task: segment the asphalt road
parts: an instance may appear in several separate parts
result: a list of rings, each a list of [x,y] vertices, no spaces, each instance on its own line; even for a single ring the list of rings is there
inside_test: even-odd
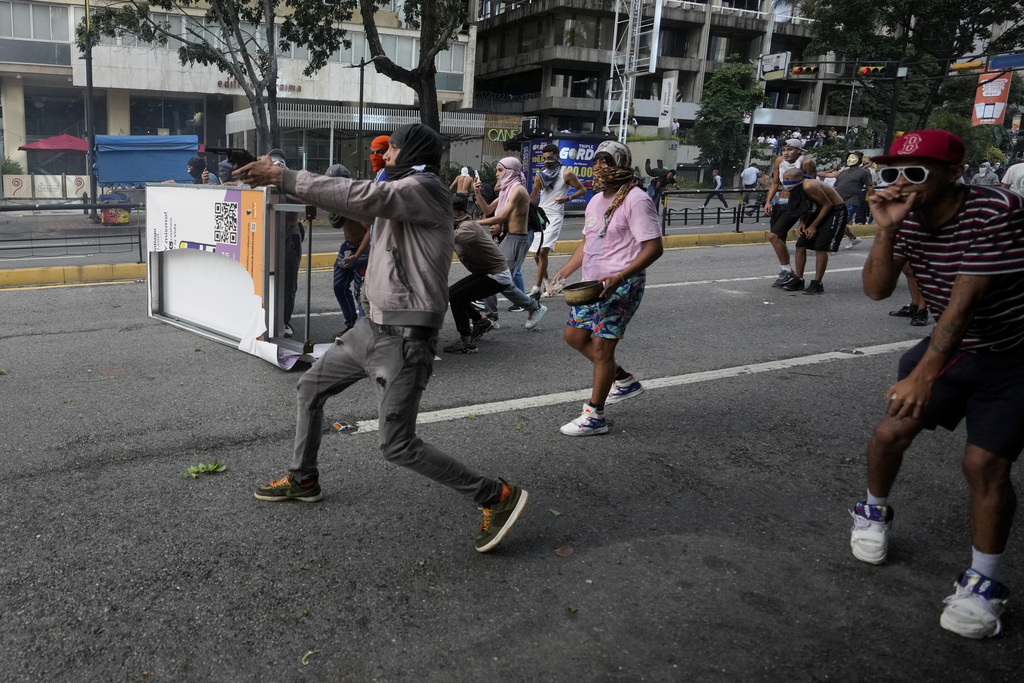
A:
[[[871,302],[858,290],[864,247],[835,255],[822,297],[771,289],[775,269],[767,245],[669,251],[651,270],[643,303],[619,349],[618,360],[650,386],[646,394],[609,409],[613,430],[606,436],[571,440],[557,429],[580,411],[576,394],[559,403],[551,394],[587,390],[590,368],[560,338],[566,309],[558,299],[536,331],[522,329],[522,314],[501,313],[502,328],[485,337],[476,356],[441,356],[422,404],[421,421],[442,409],[461,409],[462,417],[423,424],[420,435],[481,470],[526,487],[531,499],[522,519],[495,552],[480,556],[471,546],[480,517],[470,501],[380,459],[375,433],[327,434],[320,459],[325,499],[319,504],[267,504],[253,499],[254,487],[287,472],[293,436],[295,371],[288,373],[230,348],[147,318],[145,283],[1,290],[0,375],[4,455],[0,462],[0,582],[4,595],[0,637],[3,681],[482,681],[1020,681],[1024,675],[1024,616],[1012,599],[1000,638],[970,642],[939,629],[941,602],[970,557],[965,487],[958,469],[964,433],[925,433],[911,449],[892,500],[897,516],[889,564],[875,568],[855,561],[849,552],[849,510],[865,489],[864,451],[895,370],[899,349],[927,333],[885,313],[907,301]],[[339,326],[327,273],[314,274],[312,336],[321,341]],[[375,418],[374,394],[364,383],[329,401],[328,417],[352,421]],[[1020,524],[1011,535],[1005,581],[1023,587]],[[218,460],[228,470],[194,479],[180,477],[188,466]],[[524,398],[526,407],[476,406]],[[818,357],[845,348],[869,352]],[[441,338],[455,339],[450,318]]]

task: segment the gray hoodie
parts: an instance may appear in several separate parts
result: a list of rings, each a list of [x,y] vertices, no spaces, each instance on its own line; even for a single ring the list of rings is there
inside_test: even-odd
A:
[[[448,275],[454,249],[451,196],[448,189],[437,175],[429,173],[414,173],[400,179],[381,183],[328,177],[304,171],[284,170],[281,189],[307,202],[363,223],[374,223],[364,289],[371,305],[370,320],[382,325],[442,327],[448,303]]]

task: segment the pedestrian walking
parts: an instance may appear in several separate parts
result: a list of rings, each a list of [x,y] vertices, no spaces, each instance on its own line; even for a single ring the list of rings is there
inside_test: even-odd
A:
[[[642,299],[646,278],[646,269],[663,254],[663,249],[657,212],[652,201],[639,186],[639,177],[633,169],[629,149],[616,141],[604,141],[599,145],[593,161],[594,177],[594,194],[586,208],[583,238],[567,262],[556,274],[554,283],[561,283],[582,267],[584,280],[598,280],[603,288],[597,303],[571,307],[564,335],[566,342],[593,363],[593,382],[591,398],[584,405],[580,416],[561,427],[560,431],[567,436],[587,436],[608,433],[604,407],[641,395],[644,389],[634,376],[617,363],[615,355],[617,346]]]

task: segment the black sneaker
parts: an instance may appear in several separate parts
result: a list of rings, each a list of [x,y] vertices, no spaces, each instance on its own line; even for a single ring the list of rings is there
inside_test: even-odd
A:
[[[256,499],[271,502],[291,500],[298,500],[304,502],[319,502],[322,498],[322,492],[317,480],[313,480],[301,485],[291,480],[289,475],[280,480],[271,482],[267,485],[259,487],[255,494]]]
[[[803,293],[807,295],[823,294],[824,290],[821,282],[816,280],[812,280],[807,286]]]
[[[494,328],[493,322],[489,319],[485,317],[473,323],[471,337],[471,342],[474,342],[487,332]]]
[[[478,353],[478,348],[473,343],[468,343],[461,339],[460,339],[455,342],[444,347],[443,351],[447,353],[462,354],[471,354]]]
[[[896,311],[890,311],[888,315],[896,317],[912,317],[917,314],[918,310],[917,306],[912,303],[905,305]]]
[[[928,313],[926,308],[920,308],[911,317],[910,324],[913,326],[928,326]]]
[[[795,273],[790,270],[782,270],[777,278],[772,285],[774,287],[783,287],[794,279],[796,278]]]
[[[503,481],[503,493],[506,488],[509,492],[504,501],[482,509],[484,517],[480,530],[475,542],[477,552],[486,552],[494,548],[505,536],[518,519],[528,500],[528,494],[525,490],[518,487],[509,485]]]
[[[513,304],[513,305],[508,308],[508,312],[523,312],[528,310],[518,305]]]
[[[795,276],[787,281],[782,287],[786,291],[796,291],[803,290],[805,285],[804,279],[799,277]]]

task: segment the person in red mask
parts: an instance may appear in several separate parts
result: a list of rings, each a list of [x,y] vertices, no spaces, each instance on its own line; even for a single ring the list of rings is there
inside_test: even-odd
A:
[[[386,135],[382,135],[377,137],[371,142],[370,149],[371,156],[370,161],[375,174],[375,180],[380,181],[385,164],[383,154],[388,151],[390,137]]]

